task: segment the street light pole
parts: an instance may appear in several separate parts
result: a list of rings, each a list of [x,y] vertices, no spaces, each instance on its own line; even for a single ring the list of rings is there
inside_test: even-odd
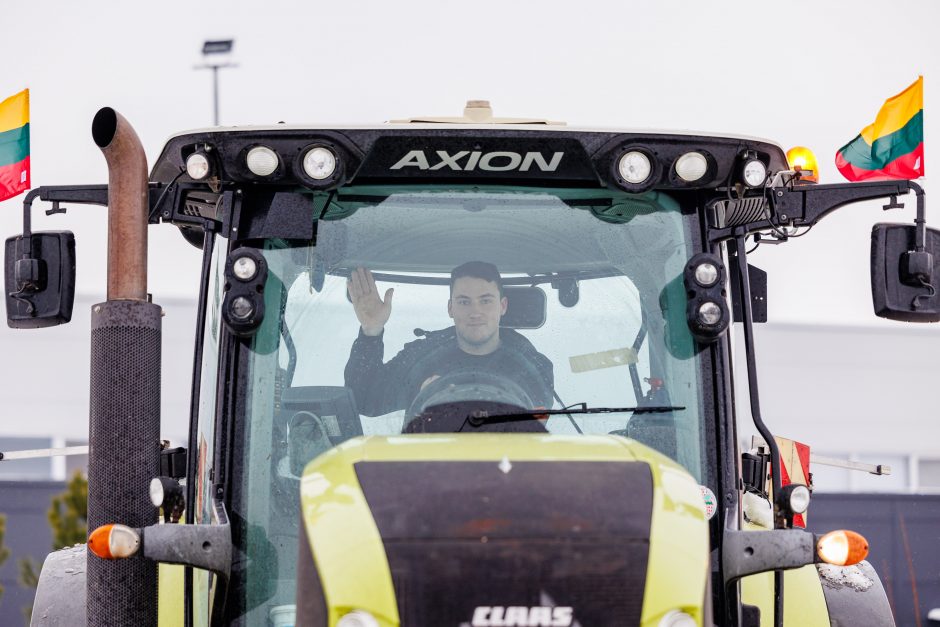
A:
[[[219,126],[219,95],[218,74],[219,68],[237,67],[237,64],[226,61],[209,62],[194,66],[194,69],[212,69],[213,91],[213,126]],[[231,53],[235,40],[209,40],[204,42],[202,53],[206,58],[212,55],[226,55],[221,58],[227,58],[227,55]]]

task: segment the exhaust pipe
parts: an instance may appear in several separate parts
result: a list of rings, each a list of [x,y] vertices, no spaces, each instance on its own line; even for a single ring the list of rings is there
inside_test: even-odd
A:
[[[100,109],[93,120],[92,129],[93,139],[104,154],[109,170],[109,209],[107,283],[107,300],[147,301],[147,231],[149,206],[146,155],[137,134],[125,118],[112,109],[107,107]]]
[[[104,154],[109,170],[108,268],[107,301],[92,306],[89,443],[88,532],[106,523],[120,523],[137,529],[157,522],[157,511],[149,499],[149,481],[159,475],[161,339],[161,308],[147,301],[146,269],[147,265],[148,178],[145,153],[137,135],[126,119],[109,107],[98,111],[92,125],[92,136]],[[88,553],[87,558],[87,627],[157,626],[157,564],[142,557],[109,561]]]

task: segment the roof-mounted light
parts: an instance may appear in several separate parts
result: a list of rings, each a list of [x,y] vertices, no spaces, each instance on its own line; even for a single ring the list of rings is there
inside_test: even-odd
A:
[[[303,159],[303,168],[306,175],[315,180],[320,181],[330,178],[336,170],[337,162],[337,158],[334,152],[328,148],[321,146],[316,146],[307,151]]]
[[[744,162],[741,171],[741,177],[745,185],[753,188],[763,186],[766,181],[768,173],[766,165],[760,159],[754,158],[750,158]]]
[[[257,146],[248,151],[246,158],[247,169],[257,176],[265,177],[274,173],[278,169],[279,161],[277,154],[271,149],[265,146]]]
[[[619,159],[618,168],[621,177],[627,182],[634,185],[638,185],[643,183],[649,179],[652,171],[652,164],[649,156],[642,152],[637,150],[632,150],[623,154]]]
[[[800,181],[819,183],[818,163],[815,154],[809,148],[801,146],[796,146],[787,151],[787,160],[791,169],[800,172]]]
[[[194,180],[201,180],[208,177],[211,172],[211,163],[207,155],[202,150],[189,155],[186,160],[186,171],[188,176]]]
[[[675,170],[677,175],[683,180],[690,183],[700,180],[706,173],[708,169],[708,162],[706,158],[702,153],[693,151],[684,154],[679,157],[675,164]]]

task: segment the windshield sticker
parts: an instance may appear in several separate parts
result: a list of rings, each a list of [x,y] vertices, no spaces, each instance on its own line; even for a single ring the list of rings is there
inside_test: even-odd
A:
[[[637,352],[632,348],[622,348],[605,351],[568,357],[572,373],[578,373],[613,367],[633,364],[637,364]]]
[[[700,486],[704,504],[704,509],[706,520],[710,520],[715,514],[717,510],[717,499],[714,493],[707,486],[701,485]]]

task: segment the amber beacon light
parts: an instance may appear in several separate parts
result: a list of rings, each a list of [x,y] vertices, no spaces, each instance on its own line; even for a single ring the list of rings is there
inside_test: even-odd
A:
[[[808,148],[801,146],[796,146],[787,151],[787,159],[791,168],[802,173],[800,179],[804,181],[818,183],[819,179],[818,163],[815,154]]]

